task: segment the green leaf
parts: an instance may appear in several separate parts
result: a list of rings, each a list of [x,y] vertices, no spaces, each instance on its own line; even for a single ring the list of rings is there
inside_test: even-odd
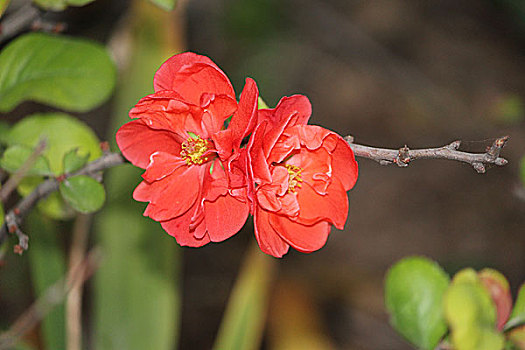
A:
[[[508,338],[513,345],[515,346],[514,349],[525,350],[525,325],[515,328],[508,333]]]
[[[66,272],[66,263],[64,254],[58,238],[57,226],[54,222],[41,216],[31,213],[26,220],[27,229],[31,236],[29,248],[27,252],[29,259],[33,286],[36,297],[40,296],[52,285],[62,278],[63,278]],[[65,325],[65,309],[64,304],[61,304],[50,311],[43,320],[42,326],[42,330],[45,349],[66,349],[65,336],[66,338]]]
[[[496,309],[488,292],[484,287],[477,274],[473,269],[464,269],[457,273],[454,278],[444,297],[444,304],[445,314],[451,330],[451,336],[452,342],[455,348],[463,350],[487,350],[502,349],[504,345],[504,338],[502,334],[496,331]]]
[[[270,257],[262,253],[256,245],[253,245],[247,256],[230,297],[219,331],[214,347],[214,349],[259,349],[266,317],[266,313],[268,302],[268,294],[275,261]]]
[[[80,175],[66,179],[60,183],[59,189],[60,193],[67,203],[71,205],[73,208],[82,213],[89,213],[94,212],[100,209],[104,203],[105,199],[105,194],[104,187],[94,179],[88,176]]]
[[[72,173],[82,168],[87,163],[89,158],[89,154],[82,155],[78,154],[78,149],[73,149],[65,154],[63,160],[63,167],[64,173]]]
[[[109,97],[114,87],[116,74],[115,67],[105,49],[101,45],[88,41],[39,33],[30,33],[19,37],[9,44],[0,54],[0,112],[8,112],[25,100],[32,100],[70,111],[83,112],[91,109],[99,105]]]
[[[31,148],[26,146],[19,145],[15,145],[7,148],[0,159],[0,167],[9,172],[12,173],[16,172],[27,160],[33,153],[35,151]],[[42,156],[39,156],[34,163],[33,167],[24,175],[32,176],[37,175],[48,176],[53,174],[48,163],[47,159]]]
[[[51,170],[56,175],[64,174],[63,159],[68,152],[74,149],[78,149],[78,156],[84,156],[89,155],[88,161],[91,161],[99,157],[102,153],[99,145],[99,141],[95,134],[87,125],[75,118],[69,115],[61,113],[48,113],[44,114],[35,114],[23,119],[12,127],[7,137],[7,141],[9,145],[24,145],[30,147],[35,147],[41,139],[45,138],[48,145],[42,155],[48,159]]]
[[[44,9],[54,11],[59,11],[63,10],[68,6],[83,6],[90,3],[94,1],[95,0],[33,0],[33,2]]]
[[[505,330],[515,327],[519,325],[525,324],[525,282],[520,288],[518,294],[514,307],[511,313],[509,320],[505,326]]]
[[[174,9],[177,3],[177,0],[149,0],[157,6],[163,9],[163,10],[170,11]]]
[[[385,303],[390,315],[390,320],[393,327],[414,345],[424,349],[434,349],[447,330],[442,308],[442,299],[449,283],[449,278],[439,265],[432,261],[423,257],[410,257],[401,260],[391,267],[387,274],[385,282]]]

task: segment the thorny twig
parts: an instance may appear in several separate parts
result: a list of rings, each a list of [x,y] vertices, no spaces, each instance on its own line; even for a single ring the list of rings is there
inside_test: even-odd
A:
[[[99,265],[101,258],[100,252],[97,248],[93,248],[82,262],[74,267],[66,276],[48,288],[38,300],[32,304],[30,308],[16,320],[10,329],[0,335],[0,350],[10,349],[19,341],[17,340],[34,327],[55,307],[61,303],[72,288],[83,284],[95,272]]]
[[[487,164],[494,164],[500,166],[506,165],[509,161],[500,157],[500,153],[510,136],[504,136],[496,139],[485,153],[470,153],[458,150],[462,141],[455,141],[442,147],[437,148],[417,149],[413,150],[406,146],[406,145],[398,150],[390,149],[377,148],[353,143],[353,136],[346,136],[345,138],[354,152],[355,156],[370,159],[375,161],[382,165],[396,164],[400,167],[407,167],[413,161],[419,159],[443,159],[459,161],[470,164],[478,173],[485,173]]]
[[[106,153],[100,158],[87,164],[83,169],[71,174],[66,174],[58,178],[53,178],[45,181],[36,187],[34,191],[19,201],[15,207],[6,214],[6,223],[0,229],[0,245],[4,242],[7,237],[7,233],[21,233],[19,226],[24,216],[42,199],[46,197],[50,194],[58,190],[60,182],[70,177],[78,175],[85,175],[97,178],[100,171],[125,163],[125,160],[120,153]],[[24,249],[20,241],[19,246]]]

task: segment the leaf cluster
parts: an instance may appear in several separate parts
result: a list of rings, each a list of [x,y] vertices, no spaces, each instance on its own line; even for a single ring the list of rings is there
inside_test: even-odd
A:
[[[525,349],[525,283],[522,285],[513,308],[509,285],[505,277],[494,269],[484,269],[478,272],[470,268],[459,271],[451,279],[437,263],[426,258],[417,256],[405,258],[393,265],[387,273],[385,281],[385,302],[392,326],[407,340],[417,348],[430,350],[435,348],[441,343],[458,350],[468,350]]]

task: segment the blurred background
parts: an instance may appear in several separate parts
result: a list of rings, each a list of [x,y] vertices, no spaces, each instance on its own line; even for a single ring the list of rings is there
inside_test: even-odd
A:
[[[482,152],[499,136],[511,135],[502,155],[510,161],[504,168],[494,167],[481,176],[465,164],[449,161],[423,160],[412,163],[408,168],[386,167],[369,160],[358,159],[360,173],[357,185],[349,192],[350,209],[345,231],[333,230],[324,249],[308,255],[292,251],[282,259],[270,259],[274,269],[269,284],[268,318],[262,331],[262,349],[408,349],[408,345],[390,328],[383,303],[383,278],[389,266],[406,255],[423,255],[435,259],[451,273],[468,266],[496,268],[508,277],[514,295],[525,278],[525,198],[519,172],[520,160],[525,154],[525,2],[521,0],[477,0],[426,2],[411,0],[248,0],[180,0],[174,13],[153,10],[145,1],[98,0],[86,7],[45,14],[45,19],[67,23],[65,34],[87,37],[108,44],[120,70],[120,86],[111,102],[93,112],[77,116],[94,128],[101,139],[112,140],[116,128],[127,120],[126,114],[138,98],[152,91],[152,75],[162,60],[183,49],[210,56],[229,76],[237,92],[241,92],[246,76],[256,79],[262,97],[273,107],[282,96],[300,93],[309,97],[314,108],[311,122],[345,135],[354,135],[356,143],[388,148],[422,148],[439,146],[461,139],[463,151]],[[171,256],[174,271],[155,277],[170,285],[180,282],[179,299],[166,298],[173,309],[181,310],[180,319],[174,321],[180,349],[210,349],[214,343],[228,299],[249,248],[254,244],[253,227],[250,221],[241,232],[227,241],[197,249],[180,248],[162,232],[142,232],[141,245],[152,248],[140,254],[157,261],[160,250]],[[6,328],[34,299],[29,277],[31,268],[26,258],[8,254],[0,271],[0,324]],[[106,186],[109,191],[107,207],[95,219],[89,245],[108,242],[100,232],[107,230],[118,236],[116,246],[128,239],[122,227],[105,223],[103,216],[124,210],[115,207],[130,200],[132,188],[139,182],[139,173],[127,166],[108,175]],[[116,269],[109,273],[102,265],[99,280],[89,281],[84,298],[86,333],[96,334],[97,321],[104,312],[91,311],[97,297],[97,282],[124,278]],[[26,103],[5,117],[12,122],[40,106]],[[144,206],[130,203],[132,222],[150,221],[138,216]],[[86,335],[86,347],[100,349],[94,335]],[[147,290],[133,300],[147,308]],[[58,241],[66,255],[69,236],[62,235]],[[115,325],[133,316],[114,314]],[[54,224],[62,231],[72,230],[70,223]],[[133,247],[119,257],[133,260]],[[132,261],[126,275],[133,279]],[[113,313],[110,298],[105,312]],[[104,252],[111,262],[114,250]]]

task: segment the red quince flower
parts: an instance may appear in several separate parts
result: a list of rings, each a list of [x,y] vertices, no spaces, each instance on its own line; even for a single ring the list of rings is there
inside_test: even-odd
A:
[[[154,93],[141,99],[129,113],[131,118],[138,118],[121,126],[116,135],[117,143],[123,154],[131,163],[146,170],[142,176],[143,180],[133,192],[134,200],[149,202],[144,215],[160,222],[163,228],[181,245],[196,247],[224,240],[238,232],[246,221],[249,211],[249,203],[246,196],[246,188],[239,187],[234,191],[230,190],[227,160],[233,157],[249,127],[248,121],[256,119],[258,91],[254,80],[248,79],[238,104],[232,86],[226,75],[207,57],[191,53],[182,53],[167,60],[156,73],[154,79]],[[224,121],[231,116],[232,131],[223,130]]]
[[[249,166],[248,171],[255,184],[253,200],[253,212],[255,224],[255,235],[261,249],[266,253],[280,258],[288,252],[290,246],[299,251],[308,253],[318,250],[325,244],[332,225],[339,229],[343,229],[348,213],[348,200],[346,192],[354,186],[358,175],[358,168],[352,150],[344,139],[335,133],[321,127],[306,124],[311,113],[311,106],[306,96],[284,97],[275,109],[260,110],[258,122],[248,147]]]

